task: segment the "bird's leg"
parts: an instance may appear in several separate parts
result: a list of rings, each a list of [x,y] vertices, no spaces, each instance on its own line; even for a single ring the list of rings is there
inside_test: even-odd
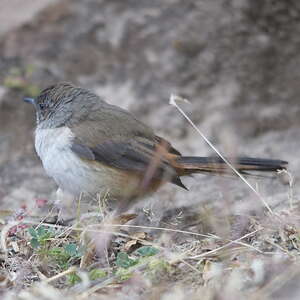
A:
[[[76,211],[77,205],[75,205],[75,202],[76,198],[74,195],[62,190],[59,187],[56,193],[56,200],[54,203],[55,206],[58,210],[57,222],[61,224],[68,224],[73,221],[74,221],[76,215]]]

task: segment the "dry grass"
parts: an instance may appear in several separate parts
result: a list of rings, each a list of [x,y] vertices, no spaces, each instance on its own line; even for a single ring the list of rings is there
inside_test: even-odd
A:
[[[189,215],[182,214],[180,222],[170,222],[166,225],[157,227],[145,224],[134,225],[130,223],[135,215],[125,215],[114,219],[104,218],[100,224],[97,220],[103,217],[103,209],[89,217],[77,218],[75,225],[68,227],[39,222],[24,211],[13,214],[3,214],[1,225],[1,268],[0,273],[1,299],[52,299],[108,299],[184,299],[188,296],[192,299],[299,299],[300,291],[297,283],[300,277],[299,259],[300,247],[300,227],[299,202],[294,197],[292,191],[293,185],[292,178],[289,173],[289,182],[286,203],[277,209],[271,208],[263,198],[247,181],[243,180],[263,204],[261,211],[255,215],[235,215],[230,204],[225,208],[221,219],[217,207],[212,206],[210,212],[200,207],[194,208]],[[209,228],[205,232],[200,228]],[[193,219],[193,225],[188,221]]]
[[[18,222],[10,222],[2,226],[2,244],[1,287],[6,299],[58,299],[62,296],[72,299],[106,299],[111,297],[123,299],[128,292],[132,299],[167,299],[172,296],[179,300],[187,293],[196,298],[201,295],[203,299],[212,299],[217,296],[223,299],[236,299],[243,297],[254,299],[280,299],[280,293],[299,293],[295,284],[299,278],[299,259],[300,239],[298,230],[299,226],[299,218],[296,211],[287,210],[277,211],[276,216],[264,214],[259,217],[253,217],[248,220],[246,233],[232,240],[233,232],[227,237],[221,237],[214,234],[203,235],[191,231],[120,224],[89,225],[83,228],[78,226],[72,227],[40,224],[32,225],[33,221],[26,217]],[[96,242],[90,240],[90,236],[102,239],[105,232],[113,235],[112,242],[104,259],[97,254],[97,247],[92,247]],[[175,242],[174,234],[185,237],[186,242]],[[132,233],[124,231],[125,227],[130,228],[134,227],[138,232]],[[33,241],[39,228],[44,228],[37,235],[38,245]],[[152,231],[152,239],[144,232]],[[230,229],[234,230],[235,223],[230,223]],[[117,231],[118,226],[123,231]],[[291,291],[290,285],[295,286]],[[84,266],[80,263],[85,260]]]
[[[11,218],[3,222],[1,234],[1,286],[4,299],[58,299],[63,296],[67,299],[103,299],[116,298],[124,299],[126,294],[131,299],[181,299],[188,294],[196,299],[200,296],[204,299],[239,299],[243,297],[251,299],[280,299],[281,295],[298,295],[299,291],[296,283],[299,278],[299,251],[300,247],[298,203],[294,202],[290,210],[288,198],[286,208],[271,214],[267,212],[258,216],[238,216],[228,215],[226,232],[222,236],[214,232],[224,232],[223,227],[209,233],[202,233],[180,229],[185,222],[175,228],[130,225],[125,222],[133,217],[122,217],[122,224],[108,223],[83,225],[78,223],[71,227],[37,223],[27,216]],[[112,237],[107,253],[97,253],[97,244],[108,234]],[[242,231],[237,230],[241,222],[246,225]],[[205,222],[215,222],[209,219]]]

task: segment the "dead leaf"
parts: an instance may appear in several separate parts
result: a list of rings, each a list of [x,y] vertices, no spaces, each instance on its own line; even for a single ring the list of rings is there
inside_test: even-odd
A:
[[[135,214],[123,214],[125,215],[121,215],[114,218],[113,219],[111,223],[114,224],[118,224],[123,225],[134,219],[139,215]]]
[[[125,252],[131,252],[137,249],[139,246],[143,244],[142,240],[146,240],[147,238],[147,233],[143,232],[135,232],[137,233],[133,233],[130,237],[132,239],[125,243],[125,244],[123,248]]]

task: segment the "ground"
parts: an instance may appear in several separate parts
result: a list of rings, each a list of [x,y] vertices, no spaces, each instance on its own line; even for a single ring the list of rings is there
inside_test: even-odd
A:
[[[162,299],[192,297],[231,299],[298,299],[300,291],[296,283],[299,278],[299,236],[300,106],[300,65],[300,4],[295,0],[282,1],[238,0],[184,1],[176,0],[154,1],[141,0],[37,1],[26,1],[26,7],[20,0],[5,1],[0,17],[5,24],[0,31],[0,204],[2,210],[1,259],[2,293],[9,299],[56,299],[60,297],[79,298]],[[170,94],[176,93],[188,99],[190,104],[179,103],[199,128],[226,155],[241,155],[284,159],[289,162],[288,174],[267,178],[249,178],[250,182],[258,189],[263,201],[249,189],[241,180],[200,175],[185,179],[189,192],[170,185],[132,208],[139,216],[132,221],[120,220],[125,225],[143,226],[115,234],[108,260],[110,265],[93,256],[84,263],[92,246],[85,245],[78,229],[36,227],[26,219],[41,211],[36,207],[54,198],[55,184],[45,173],[34,151],[33,140],[35,117],[33,108],[20,101],[25,96],[35,96],[41,89],[61,80],[67,80],[91,89],[111,103],[127,108],[186,155],[211,155],[212,150],[174,107],[168,104]],[[78,269],[65,276],[63,272],[73,267]],[[132,234],[140,231],[141,244]],[[147,247],[142,254],[135,252],[143,245]],[[12,217],[7,210],[17,212]]]

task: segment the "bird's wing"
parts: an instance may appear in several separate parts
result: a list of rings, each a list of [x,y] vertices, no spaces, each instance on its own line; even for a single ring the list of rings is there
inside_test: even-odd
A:
[[[151,175],[151,178],[170,181],[178,185],[183,186],[171,163],[172,158],[178,157],[181,154],[175,149],[165,140],[155,135],[151,129],[136,119],[128,112],[113,106],[108,105],[104,108],[102,107],[101,112],[95,111],[79,123],[74,125],[70,128],[74,135],[71,147],[72,151],[82,158],[104,164],[108,166],[124,170],[140,173],[141,177]]]

